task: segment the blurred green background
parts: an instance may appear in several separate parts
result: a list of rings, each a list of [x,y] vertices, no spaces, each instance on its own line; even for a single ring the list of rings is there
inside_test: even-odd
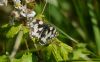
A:
[[[95,61],[99,62],[100,60],[100,1],[98,0],[47,0],[47,3],[46,7],[44,11],[44,15],[45,17],[49,22],[50,23],[56,26],[57,30],[59,33],[58,39],[62,41],[64,43],[72,47],[73,49],[73,51],[72,52],[68,54],[68,61],[71,62],[71,60],[73,60],[72,62],[75,60],[79,60],[77,61],[83,60],[87,60],[89,62]],[[1,7],[0,10],[0,41],[0,53],[1,57],[4,57],[1,55],[4,55],[6,51],[7,52],[11,52],[14,43],[14,39],[16,39],[16,33],[15,36],[13,38],[7,38],[6,36],[8,31],[10,30],[11,26],[6,27],[6,23],[7,25],[9,22],[9,15],[11,11],[12,7],[11,2],[9,2],[10,4],[6,7]],[[37,14],[41,14],[42,11],[45,3],[45,0],[36,0],[36,7],[34,8]],[[23,42],[22,45],[19,51],[22,49],[22,50],[26,50],[24,49],[26,48]],[[71,40],[74,39],[75,41]],[[22,53],[21,51],[20,55]],[[29,44],[30,46],[30,41]],[[9,41],[7,40],[9,39]],[[13,32],[14,34],[14,31]]]

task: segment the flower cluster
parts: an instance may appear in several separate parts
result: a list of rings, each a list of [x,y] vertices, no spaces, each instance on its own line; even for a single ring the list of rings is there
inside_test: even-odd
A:
[[[32,20],[36,14],[36,13],[32,8],[28,8],[33,6],[29,5],[31,2],[27,3],[23,5],[23,3],[22,5],[20,0],[13,0],[14,4],[14,8],[16,8],[12,11],[11,16],[11,21],[9,22],[13,22],[9,24],[13,25],[14,24],[14,20],[18,19],[22,20],[27,21],[27,22],[32,21]],[[27,4],[28,4],[28,5],[27,6]]]

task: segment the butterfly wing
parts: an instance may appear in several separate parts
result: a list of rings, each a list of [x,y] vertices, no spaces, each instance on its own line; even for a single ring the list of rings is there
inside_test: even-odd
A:
[[[47,24],[40,20],[36,19],[29,24],[30,30],[30,36],[31,38],[36,37],[39,39],[39,43],[42,45],[48,44],[49,42],[48,41],[53,38],[57,36],[57,32],[55,28],[48,24]]]

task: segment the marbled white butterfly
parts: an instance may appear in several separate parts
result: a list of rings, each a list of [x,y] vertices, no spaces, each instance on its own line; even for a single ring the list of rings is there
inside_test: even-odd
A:
[[[33,21],[29,23],[30,31],[29,33],[31,38],[35,37],[39,39],[39,43],[42,45],[45,45],[49,43],[49,39],[50,40],[55,37],[57,36],[57,32],[56,29],[49,24],[44,23],[42,20],[37,19],[33,19]]]

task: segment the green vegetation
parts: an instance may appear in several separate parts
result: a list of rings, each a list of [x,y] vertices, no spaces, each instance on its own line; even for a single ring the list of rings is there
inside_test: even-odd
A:
[[[59,35],[51,40],[49,41],[53,41],[48,45],[42,46],[39,44],[35,44],[36,41],[37,43],[37,39],[35,38],[31,39],[29,36],[29,29],[28,27],[23,25],[22,22],[23,21],[15,21],[14,25],[10,25],[9,23],[10,17],[9,17],[11,12],[13,9],[13,5],[11,1],[12,0],[9,0],[7,6],[0,6],[0,62],[64,62],[84,62],[82,61],[91,62],[99,62],[100,60],[100,3],[99,5],[100,1],[98,0],[47,0],[47,4],[45,0],[35,0],[35,3],[28,4],[28,7],[32,9],[32,6],[36,14],[36,18],[43,19],[49,24],[50,24],[56,28],[59,33]],[[17,52],[12,52],[15,51]],[[42,16],[41,14],[42,12]],[[32,5],[33,4],[35,5]]]

